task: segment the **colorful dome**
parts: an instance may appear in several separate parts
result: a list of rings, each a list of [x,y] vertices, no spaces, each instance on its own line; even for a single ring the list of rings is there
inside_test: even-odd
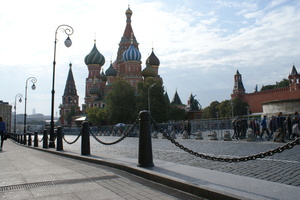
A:
[[[99,95],[100,94],[100,90],[95,83],[91,89],[90,87],[89,93],[93,95]]]
[[[102,81],[106,82],[107,81],[107,77],[104,73],[102,68],[101,79]]]
[[[105,62],[105,58],[104,57],[98,50],[96,46],[96,44],[94,44],[94,46],[90,53],[85,57],[85,61],[84,59],[86,65],[93,64],[100,64],[98,65],[103,66]]]
[[[155,66],[159,66],[160,65],[160,61],[159,60],[156,56],[153,51],[153,50],[152,48],[152,52],[149,57],[148,57],[146,62],[150,62],[149,63],[152,67],[154,65]]]
[[[107,75],[105,76],[116,76],[117,75],[117,71],[113,66],[111,61],[110,67],[106,70],[105,74]]]
[[[141,55],[138,49],[133,46],[135,45],[131,44],[127,50],[123,53],[123,60],[126,61],[140,61],[141,59]]]
[[[146,68],[143,69],[141,75],[144,77],[155,77],[156,76],[156,72],[155,71],[149,64],[149,63],[148,61]]]

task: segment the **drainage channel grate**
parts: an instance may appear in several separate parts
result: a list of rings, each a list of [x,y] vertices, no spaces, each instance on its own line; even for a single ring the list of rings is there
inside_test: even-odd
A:
[[[0,187],[0,192],[16,190],[23,189],[30,189],[40,187],[48,186],[52,186],[68,184],[73,184],[85,182],[91,182],[104,180],[108,180],[118,178],[120,177],[115,175],[111,175],[109,176],[104,176],[87,178],[77,179],[70,179],[53,181],[39,182],[34,183],[30,183],[14,185],[4,186]]]

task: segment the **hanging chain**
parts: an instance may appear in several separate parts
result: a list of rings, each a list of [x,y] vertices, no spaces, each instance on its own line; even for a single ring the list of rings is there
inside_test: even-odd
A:
[[[72,142],[68,142],[65,138],[65,135],[62,136],[64,137],[62,137],[66,143],[71,144],[69,145],[73,144],[78,140],[82,133],[82,128],[79,134],[76,139]]]
[[[124,139],[128,136],[132,129],[136,127],[137,125],[137,124],[135,121],[132,126],[126,131],[122,137],[115,141],[110,143],[107,143],[102,141],[98,138],[96,136],[91,130],[90,128],[90,132],[92,136],[93,136],[95,140],[104,145],[112,145],[122,141]]]
[[[163,135],[165,137],[169,140],[176,146],[183,150],[183,151],[187,152],[192,155],[205,159],[214,161],[227,162],[241,162],[245,161],[254,160],[258,158],[263,158],[267,156],[271,156],[275,154],[276,153],[280,153],[284,151],[284,150],[291,149],[300,142],[300,138],[299,137],[297,138],[293,141],[285,144],[286,145],[280,146],[278,147],[265,152],[252,155],[243,157],[226,158],[220,157],[211,156],[199,153],[189,149],[186,147],[177,142],[166,132],[161,128],[158,125],[152,117],[151,118],[152,124],[154,125],[155,129],[159,130]]]

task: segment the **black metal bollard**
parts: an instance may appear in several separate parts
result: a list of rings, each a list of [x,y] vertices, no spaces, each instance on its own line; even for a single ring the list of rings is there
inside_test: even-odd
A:
[[[139,113],[140,121],[140,127],[139,146],[138,167],[152,167],[154,166],[153,162],[152,147],[151,135],[150,128],[150,115],[149,111],[144,110]]]
[[[62,133],[62,129],[63,128],[59,127],[57,129],[57,140],[56,138],[57,142],[57,151],[63,151],[63,140]]]
[[[27,135],[28,134],[24,133],[23,138],[23,144],[26,145],[27,143]]]
[[[43,148],[49,148],[48,145],[48,136],[46,128],[43,133]]]
[[[34,147],[38,147],[38,133],[36,132],[34,132]]]
[[[19,143],[22,144],[23,144],[23,135],[20,135],[20,139]]]
[[[32,140],[31,133],[29,133],[28,136],[28,146],[32,146]]]
[[[18,133],[17,138],[17,143],[20,143],[20,135]]]
[[[81,151],[81,155],[90,155],[90,139],[89,135],[90,137],[89,130],[89,123],[86,121],[85,120],[82,124],[82,136]]]

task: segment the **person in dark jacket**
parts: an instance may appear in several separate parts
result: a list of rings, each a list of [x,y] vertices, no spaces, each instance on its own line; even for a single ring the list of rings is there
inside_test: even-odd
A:
[[[1,139],[1,144],[0,151],[2,151],[3,144],[4,138],[6,131],[6,123],[4,122],[2,117],[0,117],[0,131],[1,137],[0,135]]]

